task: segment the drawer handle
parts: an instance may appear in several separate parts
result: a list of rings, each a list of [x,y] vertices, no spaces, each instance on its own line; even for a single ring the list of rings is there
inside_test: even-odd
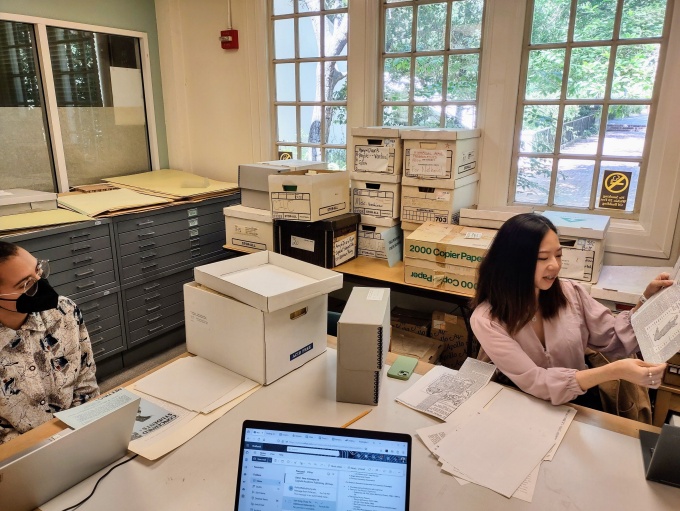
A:
[[[161,297],[162,296],[161,293],[157,293],[149,297],[146,297],[144,301],[147,302],[154,300]]]
[[[71,241],[72,240],[87,237],[88,237],[92,234],[90,232],[87,232],[76,235],[75,235],[70,236]]]
[[[150,220],[146,221],[137,223],[137,226],[140,227],[148,225],[152,225],[154,222],[153,220]]]
[[[105,352],[106,351],[106,347],[104,347],[102,348],[96,352],[93,352],[93,356],[96,356]]]
[[[101,315],[97,315],[97,316],[88,319],[89,322],[94,322],[100,319],[101,317]]]
[[[73,265],[75,266],[80,265],[80,264],[89,262],[93,260],[93,258],[92,256],[88,256],[81,259],[77,259],[73,261]]]
[[[148,329],[148,333],[152,333],[161,329],[165,326],[161,324],[153,328]]]
[[[200,255],[200,248],[196,248],[191,250],[191,257],[195,257]]]
[[[98,343],[103,341],[104,339],[103,335],[101,338],[100,336],[97,340],[91,341],[91,345],[96,345]]]
[[[147,287],[143,288],[146,292],[150,291],[160,286],[160,283],[156,283],[152,285]]]
[[[192,247],[196,247],[200,245],[200,239],[192,239],[190,242],[190,246]]]
[[[144,261],[144,260],[152,258],[157,256],[157,253],[155,252],[153,252],[144,256],[140,256],[140,260]]]
[[[88,283],[83,285],[80,285],[76,287],[78,290],[82,289],[86,289],[92,287],[96,285],[96,281],[92,281]]]
[[[138,246],[139,250],[142,250],[147,248],[151,248],[155,246],[157,244],[154,242],[150,242],[152,243],[148,243],[143,245]]]
[[[146,309],[146,312],[149,313],[153,312],[161,308],[160,304]]]
[[[163,315],[162,314],[157,316],[156,317],[147,319],[147,323],[152,323],[160,319],[162,319]]]
[[[145,233],[140,233],[138,234],[138,238],[142,238],[144,237],[151,236],[155,235],[155,231],[149,231]]]
[[[81,273],[76,273],[75,276],[76,278],[80,278],[94,273],[96,269],[92,268],[91,269]]]
[[[95,303],[94,305],[86,309],[81,307],[80,309],[82,313],[87,313],[95,310],[99,308],[100,304],[99,303]]]
[[[149,265],[143,266],[142,265],[141,270],[144,271],[150,269],[151,269],[157,266],[157,263],[154,263]]]
[[[85,245],[80,247],[74,248],[72,249],[72,253],[79,252],[77,251],[87,250],[91,248],[91,245]]]
[[[89,335],[91,336],[92,334],[97,332],[103,329],[104,328],[100,325],[88,331]]]

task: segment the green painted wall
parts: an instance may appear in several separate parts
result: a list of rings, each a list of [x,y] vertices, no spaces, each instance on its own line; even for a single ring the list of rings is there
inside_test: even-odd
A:
[[[146,32],[148,36],[153,87],[155,115],[160,163],[161,168],[168,168],[168,153],[162,88],[155,7],[154,0],[0,0],[0,12],[26,15],[123,29]]]

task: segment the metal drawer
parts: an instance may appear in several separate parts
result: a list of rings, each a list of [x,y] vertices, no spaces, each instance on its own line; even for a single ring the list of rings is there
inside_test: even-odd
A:
[[[82,255],[78,255],[57,260],[51,259],[49,260],[51,273],[53,274],[93,264],[99,262],[112,259],[112,253],[109,247],[104,249],[99,250]],[[39,259],[42,257],[35,256]]]
[[[109,239],[109,224],[103,224],[101,225],[60,233],[56,233],[51,235],[38,237],[28,240],[17,242],[17,244],[33,254],[40,251],[54,249],[61,246],[79,244],[85,241],[93,240],[96,238],[104,238]]]
[[[171,233],[187,231],[194,228],[215,223],[224,223],[224,218],[223,213],[219,212],[208,215],[184,219],[177,221],[149,227],[119,234],[118,237],[120,245],[154,239]]]
[[[151,300],[142,306],[132,309],[128,309],[127,314],[127,321],[130,322],[146,316],[152,315],[157,312],[162,312],[171,306],[177,303],[183,302],[183,291],[180,287],[180,292],[171,294],[167,294],[164,292],[159,292],[150,296]]]
[[[127,308],[129,309],[138,307],[146,303],[144,299],[152,292],[156,293],[161,289],[179,283],[180,287],[185,282],[193,280],[193,269],[187,269],[170,275],[154,279],[130,288],[124,291]]]
[[[216,223],[213,223],[192,228],[182,230],[150,239],[144,239],[120,245],[119,253],[122,257],[142,251],[147,250],[153,250],[159,247],[183,241],[212,233],[220,232],[224,232],[224,221]]]
[[[115,281],[115,272],[111,271],[101,274],[95,274],[92,277],[70,282],[60,285],[57,290],[61,295],[68,296],[78,295],[90,291],[96,291],[96,288],[117,282]],[[50,277],[49,281],[52,281],[52,277]]]
[[[215,232],[189,239],[178,240],[174,243],[157,247],[153,249],[130,254],[121,258],[122,267],[125,268],[137,264],[155,260],[155,259],[179,252],[188,252],[194,249],[199,248],[203,245],[209,245],[218,242],[223,246],[225,243],[225,235],[224,228],[218,232]]]
[[[119,234],[122,233],[156,226],[175,221],[199,217],[213,213],[222,213],[224,207],[232,204],[238,203],[238,199],[231,201],[220,201],[213,204],[197,206],[170,211],[165,211],[161,214],[149,215],[135,219],[122,221],[117,223],[117,230]]]
[[[184,311],[164,318],[153,324],[148,325],[130,332],[129,341],[131,345],[159,335],[164,331],[178,326],[184,323]]]
[[[126,305],[126,310],[129,312],[139,308],[148,307],[157,303],[165,297],[179,293],[183,293],[183,288],[184,284],[193,280],[193,277],[177,282],[171,284],[165,287],[161,287],[155,288],[144,295],[138,296],[127,300]]]
[[[95,324],[91,326],[86,324],[86,325],[90,339],[95,338],[101,333],[107,330],[121,325],[120,316],[118,315],[115,316],[111,316],[96,322]]]
[[[102,308],[96,311],[90,312],[88,314],[84,314],[84,318],[86,325],[94,326],[98,324],[98,322],[103,320],[112,316],[120,317],[120,313],[117,302],[113,304]]]
[[[103,331],[100,331],[94,335],[90,336],[90,340],[93,347],[116,337],[122,337],[122,327],[119,325]]]
[[[30,252],[38,259],[47,259],[51,261],[68,258],[80,258],[89,255],[93,252],[108,249],[110,259],[112,257],[111,250],[111,239],[107,236],[84,241],[78,243],[53,247],[48,249],[40,250]]]
[[[125,349],[125,345],[122,337],[117,337],[101,344],[93,348],[93,354],[95,362]]]
[[[142,277],[146,275],[152,275],[162,269],[181,264],[199,260],[213,255],[217,255],[224,250],[221,243],[215,243],[215,244],[197,248],[155,259],[151,262],[143,263],[121,268],[122,280],[128,280],[134,278]]]
[[[184,309],[184,305],[183,301],[173,303],[159,310],[146,314],[139,318],[128,322],[130,331],[133,331],[163,320],[163,319],[178,313],[183,313]]]
[[[114,304],[118,304],[118,294],[114,292],[92,299],[86,301],[80,300],[78,306],[83,315],[87,319],[88,315]]]
[[[114,266],[114,262],[112,258],[104,261],[87,266],[57,273],[50,273],[49,280],[52,285],[56,287],[61,285],[85,279],[95,278],[100,275],[107,272],[113,272]]]

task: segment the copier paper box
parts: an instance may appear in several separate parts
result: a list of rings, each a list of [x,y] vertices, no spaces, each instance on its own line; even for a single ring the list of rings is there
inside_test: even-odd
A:
[[[261,209],[251,208],[240,205],[236,205],[222,209],[225,217],[226,239],[226,247],[248,252],[254,252],[274,249],[274,236],[273,223],[270,211]]]
[[[341,214],[350,212],[349,185],[348,173],[343,171],[315,170],[304,170],[283,173],[269,176],[269,189],[272,215],[273,219],[313,222]]]
[[[472,268],[477,268],[483,259],[495,236],[496,231],[482,228],[466,227],[455,225],[440,224],[435,222],[428,222],[422,225],[407,237],[404,242],[405,258],[429,261]]]
[[[385,357],[390,345],[390,290],[385,288],[376,288],[354,287],[338,323],[337,355],[337,376],[336,397],[337,401],[374,405],[378,404]]]

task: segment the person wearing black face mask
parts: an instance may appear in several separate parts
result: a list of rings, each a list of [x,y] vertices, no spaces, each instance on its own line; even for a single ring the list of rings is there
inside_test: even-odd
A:
[[[38,260],[22,248],[0,240],[0,444],[9,440],[51,419],[54,412],[77,406],[99,395],[90,340],[80,311],[72,300],[59,295],[48,283],[49,262]]]

